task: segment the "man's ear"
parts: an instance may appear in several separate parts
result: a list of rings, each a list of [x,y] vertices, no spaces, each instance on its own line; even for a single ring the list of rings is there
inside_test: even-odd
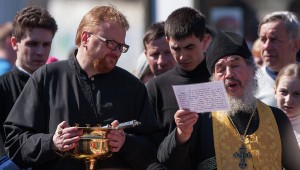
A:
[[[18,51],[18,42],[16,38],[17,37],[11,37],[10,41],[13,49],[15,50],[13,51]]]
[[[83,46],[87,46],[86,45],[88,42],[89,36],[90,38],[90,33],[86,31],[83,31],[81,34],[81,43]]]
[[[213,38],[210,34],[204,34],[204,37],[202,41],[203,43],[203,51],[205,52]]]

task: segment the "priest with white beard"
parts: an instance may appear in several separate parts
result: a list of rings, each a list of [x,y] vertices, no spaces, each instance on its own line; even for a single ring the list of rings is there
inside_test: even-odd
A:
[[[176,169],[217,169],[221,170],[226,169],[284,169],[293,170],[300,169],[300,151],[291,124],[285,114],[277,108],[272,107],[265,104],[254,97],[257,87],[257,83],[255,75],[256,71],[256,67],[248,47],[243,37],[235,33],[225,32],[219,31],[210,45],[207,50],[206,57],[207,67],[212,76],[212,81],[223,81],[229,99],[230,109],[227,111],[218,111],[206,113],[200,113],[192,112],[186,109],[180,109],[175,113],[174,117],[177,127],[164,140],[161,144],[158,151],[158,160],[166,167],[173,170]]]

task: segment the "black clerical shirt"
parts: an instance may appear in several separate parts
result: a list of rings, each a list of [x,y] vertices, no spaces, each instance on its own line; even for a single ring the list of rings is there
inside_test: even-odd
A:
[[[0,158],[6,154],[4,150],[5,135],[4,133],[3,124],[6,118],[21,92],[24,87],[30,76],[27,74],[21,71],[14,65],[12,69],[8,72],[0,77],[0,126],[1,124],[0,131]]]
[[[70,156],[60,157],[52,150],[52,139],[58,124],[63,121],[67,121],[71,127],[78,123],[82,126],[86,124],[94,125],[99,124],[103,125],[110,124],[113,120],[117,120],[121,123],[135,119],[142,124],[133,129],[125,129],[126,134],[126,140],[120,151],[107,159],[99,161],[97,161],[96,168],[127,168],[142,169],[156,159],[156,146],[146,137],[158,129],[155,116],[148,101],[146,87],[138,79],[128,72],[121,68],[116,67],[110,72],[106,74],[100,74],[89,77],[80,67],[75,57],[68,60],[56,62],[42,67],[32,75],[16,103],[12,109],[4,125],[7,138],[5,145],[8,155],[15,163],[21,167],[32,167],[32,169],[74,169],[85,169],[85,165],[84,161],[75,159]]]

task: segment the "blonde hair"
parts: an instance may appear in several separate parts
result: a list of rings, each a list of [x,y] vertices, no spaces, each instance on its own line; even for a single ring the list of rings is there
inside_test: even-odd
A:
[[[79,46],[81,42],[81,35],[84,30],[86,30],[93,31],[101,22],[112,21],[113,21],[119,24],[127,31],[129,28],[129,24],[125,16],[113,6],[97,6],[92,9],[86,14],[85,14],[80,23],[77,30],[75,42],[76,45]]]
[[[259,39],[255,40],[255,42],[253,44],[252,49],[251,53],[252,51],[252,56],[255,57],[260,57],[261,55],[262,45],[260,39]]]
[[[300,79],[300,65],[296,64],[290,64],[281,69],[276,78],[275,85],[276,89],[278,85],[281,78],[285,76],[296,77]]]

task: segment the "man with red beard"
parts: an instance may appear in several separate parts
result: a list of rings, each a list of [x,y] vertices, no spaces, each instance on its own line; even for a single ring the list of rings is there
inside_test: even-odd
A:
[[[125,42],[126,31],[130,28],[128,22],[124,15],[112,6],[96,6],[85,15],[79,25],[76,36],[76,44],[79,48],[74,53],[73,57],[68,60],[56,62],[42,67],[32,75],[5,122],[4,126],[7,137],[5,145],[8,156],[18,165],[23,168],[58,170],[63,169],[70,169],[75,170],[86,169],[84,161],[67,156],[61,157],[61,153],[74,149],[83,134],[75,124],[79,124],[80,128],[87,125],[93,126],[110,124],[115,127],[118,123],[134,120],[141,122],[141,126],[131,129],[120,130],[112,129],[106,135],[110,151],[114,154],[110,157],[96,162],[94,169],[144,169],[156,159],[156,145],[146,136],[157,130],[156,118],[148,101],[146,87],[134,76],[125,70],[116,66],[119,57],[129,49]]]
[[[223,81],[228,95],[230,107],[229,111],[216,111],[209,113],[199,113],[191,112],[186,109],[180,109],[175,113],[174,118],[177,126],[175,130],[167,136],[159,147],[158,158],[161,163],[170,169],[276,169],[283,169],[295,170],[300,168],[299,158],[300,152],[292,127],[289,120],[283,112],[277,108],[266,105],[254,97],[256,89],[256,81],[255,77],[256,67],[248,47],[244,39],[239,34],[219,31],[208,48],[206,59],[207,67],[214,81]]]

